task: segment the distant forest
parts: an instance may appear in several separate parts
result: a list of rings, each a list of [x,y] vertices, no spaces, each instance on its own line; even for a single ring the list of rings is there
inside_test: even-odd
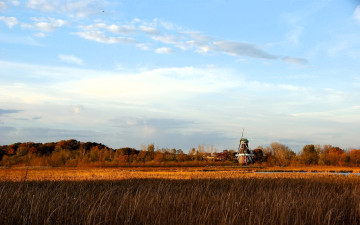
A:
[[[181,149],[155,148],[154,144],[145,145],[139,150],[128,147],[113,149],[99,143],[91,142],[82,142],[73,139],[47,143],[40,143],[26,142],[0,146],[0,166],[8,167],[17,166],[41,166],[60,167],[97,166],[187,166],[214,165],[236,165],[237,161],[235,156],[236,150],[225,150],[218,152],[211,147],[205,149],[203,145],[190,149],[188,153],[184,153]],[[262,157],[255,165],[270,166],[290,166],[313,165],[344,166],[360,166],[360,149],[343,150],[343,149],[329,145],[305,145],[298,154],[291,150],[288,146],[275,142],[262,149],[263,153]]]

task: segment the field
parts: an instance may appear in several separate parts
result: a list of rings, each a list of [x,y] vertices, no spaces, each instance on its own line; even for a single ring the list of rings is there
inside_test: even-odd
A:
[[[0,224],[7,224],[360,224],[360,176],[354,175],[319,174],[310,172],[300,173],[277,173],[269,174],[249,172],[249,169],[225,167],[215,168],[138,168],[22,168],[0,169]]]

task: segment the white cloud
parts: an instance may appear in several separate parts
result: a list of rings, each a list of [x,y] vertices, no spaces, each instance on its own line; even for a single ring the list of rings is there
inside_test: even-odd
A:
[[[86,39],[108,44],[123,43],[127,44],[136,42],[136,40],[131,38],[125,37],[110,37],[106,36],[103,32],[99,31],[81,31],[83,32],[78,32],[72,33]]]
[[[56,1],[38,0],[29,0],[26,4],[27,7],[33,9],[35,9],[43,11],[54,11],[60,7]]]
[[[67,90],[72,90],[74,96],[78,96],[78,98],[86,98],[94,101],[113,102],[113,103],[120,102],[133,105],[137,107],[154,107],[160,109],[159,106],[155,107],[155,105],[169,105],[169,108],[180,107],[176,104],[168,101],[170,99],[182,101],[186,99],[191,99],[195,95],[211,93],[215,93],[221,90],[234,87],[238,83],[234,83],[234,80],[228,80],[229,75],[224,72],[222,77],[218,77],[219,71],[215,69],[187,67],[175,68],[162,68],[141,72],[137,72],[129,74],[119,74],[115,73],[109,74],[102,74],[102,76],[70,82],[63,85],[59,84],[57,88]]]
[[[142,25],[138,27],[140,28],[139,29],[144,32],[150,35],[159,35],[160,33],[160,31],[156,28]]]
[[[170,48],[166,47],[161,47],[163,48],[159,48],[155,50],[155,53],[162,54],[169,54],[173,52],[174,51]]]
[[[130,34],[135,32],[135,28],[132,26],[126,25],[120,26],[112,24],[112,25],[107,26],[105,27],[108,31],[119,34]]]
[[[4,23],[10,28],[11,28],[17,24],[18,24],[18,22],[17,18],[13,17],[8,17],[0,16],[0,21],[6,22]]]
[[[161,20],[155,19],[151,22],[146,22],[139,19],[135,19],[128,25],[123,25],[99,23],[79,26],[80,30],[81,31],[72,33],[86,39],[108,44],[121,43],[134,43],[135,46],[143,50],[149,50],[149,44],[144,45],[144,38],[151,38],[151,40],[160,42],[167,45],[171,45],[170,47],[166,46],[159,46],[159,48],[155,50],[155,53],[171,53],[172,47],[178,48],[184,51],[193,51],[197,53],[204,54],[211,52],[223,53],[237,57],[248,57],[272,60],[282,58],[278,56],[270,53],[253,44],[236,41],[231,41],[223,39],[215,39],[198,31],[193,31],[185,30],[172,24],[167,24]],[[306,59],[289,56],[284,58],[282,61],[299,64],[306,64]],[[303,29],[298,29],[297,31],[288,37],[293,44],[298,44],[298,37],[301,33]],[[125,35],[120,37],[113,37],[109,36],[108,32]],[[139,33],[135,31],[141,31],[148,35],[148,36],[139,37]],[[160,30],[159,27],[165,27],[165,30]]]
[[[203,54],[204,54],[208,53],[211,49],[211,46],[207,45],[201,45],[203,46],[199,45],[198,44],[196,52]]]
[[[140,49],[145,51],[150,50],[150,44],[144,43],[139,43],[135,45],[137,46],[136,47],[140,48]]]
[[[136,30],[136,28],[134,26],[130,25],[119,25],[113,24],[109,25],[102,23],[99,23],[95,24],[83,26],[80,26],[81,29],[85,31],[99,31],[102,29],[106,30],[113,33],[126,35],[134,33]]]
[[[70,104],[75,105],[79,103],[84,104],[86,103],[98,105],[99,100],[103,104],[116,104],[121,103],[136,107],[141,108],[147,105],[151,108],[153,104],[167,105],[169,98],[178,100],[191,99],[194,95],[218,92],[222,90],[231,88],[244,82],[236,82],[237,78],[229,78],[230,74],[223,69],[187,67],[161,68],[141,72],[123,73],[104,71],[91,70],[62,67],[52,67],[12,63],[0,62],[0,73],[5,76],[1,76],[0,95],[0,101],[14,101],[18,103],[25,103],[30,104],[45,103],[49,101],[57,102],[57,104]],[[21,80],[23,84],[13,85],[16,80]],[[34,81],[38,85],[44,88],[33,88]],[[11,78],[9,74],[20,74]],[[171,107],[179,107],[175,104],[170,103]],[[221,72],[222,76],[218,76]]]
[[[7,7],[7,5],[4,1],[0,0],[0,11],[2,11],[6,9]]]
[[[83,1],[75,0],[28,0],[26,4],[28,8],[45,12],[55,12],[62,13],[66,14],[70,16],[83,17],[93,14],[100,11],[99,8],[101,9],[105,3],[101,1],[89,0],[81,0]]]
[[[43,32],[52,32],[65,25],[66,23],[67,25],[67,21],[59,19],[49,18],[32,18],[32,19],[34,22],[32,24],[24,23],[21,24],[21,27],[24,28],[36,30],[39,30]]]
[[[256,58],[260,58],[273,60],[279,57],[267,52],[256,46],[250,43],[244,43],[235,41],[223,40],[215,40],[211,37],[205,35],[200,32],[196,31],[184,31],[178,27],[175,34],[165,33],[161,35],[152,36],[152,39],[167,44],[172,45],[183,50],[187,50],[195,48],[195,52],[203,54],[213,51],[214,52],[220,52],[228,54],[236,57],[243,56],[251,57]]]
[[[201,32],[195,31],[184,31],[183,33],[188,35],[192,38],[197,41],[206,43],[211,41],[211,38],[207,36],[202,34]]]
[[[135,46],[143,50],[150,50],[149,45],[152,43],[144,44],[144,42],[155,41],[171,46],[160,46],[155,51],[155,53],[171,53],[173,48],[178,48],[184,51],[193,51],[202,54],[213,52],[223,53],[237,57],[248,57],[272,60],[280,58],[279,56],[270,53],[253,44],[212,38],[197,31],[193,31],[185,30],[172,24],[167,25],[161,20],[155,19],[151,22],[145,22],[139,19],[135,19],[129,25],[125,24],[125,25],[98,23],[87,25],[79,25],[80,31],[72,33],[86,39],[108,44],[121,43],[134,43]],[[283,59],[286,62],[301,64],[306,64],[306,59],[288,56]],[[118,37],[111,37],[108,32],[125,35]],[[296,35],[291,37],[293,43],[298,43],[297,37]],[[167,28],[160,30],[159,28],[163,27],[166,26]],[[146,41],[146,38],[151,38],[150,40]],[[141,36],[144,32],[146,35]]]
[[[156,36],[152,37],[152,39],[168,44],[177,44],[179,41],[177,37],[173,35],[167,34],[165,34],[161,36]]]
[[[353,17],[353,18],[359,22],[360,22],[360,5],[358,5],[354,12]]]
[[[84,65],[83,60],[73,55],[67,55],[59,54],[58,57],[61,61],[72,64],[80,65]]]

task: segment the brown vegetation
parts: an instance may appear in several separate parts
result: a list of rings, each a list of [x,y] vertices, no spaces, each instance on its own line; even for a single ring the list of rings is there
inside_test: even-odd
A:
[[[306,179],[316,177],[330,177],[348,176],[357,177],[360,181],[360,177],[354,173],[360,173],[360,169],[351,169],[339,167],[321,167],[317,166],[301,167],[231,167],[224,166],[214,167],[136,167],[130,166],[128,167],[106,168],[103,167],[97,168],[92,167],[88,168],[79,167],[81,168],[35,168],[17,167],[9,169],[5,168],[0,168],[0,181],[69,181],[92,180],[113,180],[136,179],[198,179],[233,179],[254,178],[258,179],[263,178],[294,178]],[[346,173],[350,175],[338,175],[338,173]]]
[[[307,179],[270,178],[208,179],[177,180],[151,179],[130,179],[114,181],[37,181],[15,182],[9,181],[1,182],[0,191],[0,212],[1,224],[360,224],[360,182],[357,177],[341,176],[312,176]]]

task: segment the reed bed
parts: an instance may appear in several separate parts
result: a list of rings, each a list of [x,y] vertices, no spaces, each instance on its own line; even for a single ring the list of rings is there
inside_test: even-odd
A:
[[[360,176],[356,175],[317,174],[311,173],[274,173],[266,174],[249,172],[248,170],[233,168],[200,168],[22,168],[0,169],[0,224],[360,224]]]
[[[331,173],[312,173],[311,171],[302,173],[297,172],[273,173],[254,173],[253,170],[241,168],[227,168],[223,167],[213,168],[200,167],[196,168],[144,168],[140,167],[134,168],[63,168],[12,168],[8,169],[4,168],[0,168],[0,181],[21,181],[25,180],[30,181],[71,181],[94,180],[113,180],[136,179],[190,179],[220,179],[255,178],[298,178],[305,179],[315,177],[327,176],[339,177],[339,175]],[[356,175],[354,173],[345,176],[351,176],[360,179],[360,176]],[[279,171],[277,170],[268,170],[273,171]]]
[[[7,224],[273,224],[360,224],[360,180],[352,177],[342,177],[338,178],[321,176],[304,179],[276,178],[203,179],[178,180],[164,179],[139,179],[83,181],[29,181],[23,182],[5,181],[1,182],[0,191],[0,224]]]

